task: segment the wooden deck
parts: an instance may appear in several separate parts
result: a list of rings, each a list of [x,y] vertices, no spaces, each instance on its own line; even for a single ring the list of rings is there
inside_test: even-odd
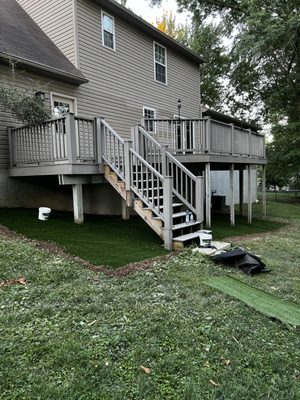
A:
[[[168,146],[169,151],[173,154],[182,162],[198,162],[205,163],[209,162],[220,163],[266,164],[265,147],[265,136],[249,129],[245,129],[206,117],[201,119],[147,119],[143,120],[144,126],[151,128],[153,137],[162,144]]]
[[[104,132],[99,118],[91,119],[76,117],[72,113],[64,117],[51,120],[36,126],[27,126],[9,129],[10,161],[10,176],[67,175],[84,175],[95,174],[102,170],[103,156],[103,140]],[[253,131],[207,118],[202,119],[163,119],[143,120],[143,124],[148,130],[150,134],[181,162],[185,163],[266,164],[265,149],[265,140],[264,136]],[[139,153],[145,153],[144,145],[139,138],[134,138],[136,148]]]

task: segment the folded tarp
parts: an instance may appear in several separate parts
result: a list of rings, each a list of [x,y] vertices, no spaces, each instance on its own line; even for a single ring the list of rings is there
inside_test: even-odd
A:
[[[260,259],[260,258],[254,255],[239,248],[235,248],[237,249],[230,250],[224,253],[217,255],[212,258],[214,262],[228,265],[233,266],[239,268],[248,275],[251,275],[263,272],[270,272],[270,270],[265,268],[266,266]]]

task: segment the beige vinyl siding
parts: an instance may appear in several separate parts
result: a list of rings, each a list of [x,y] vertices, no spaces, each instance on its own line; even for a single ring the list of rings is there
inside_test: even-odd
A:
[[[75,21],[75,0],[17,0],[19,3],[30,16],[74,65],[78,67],[76,42]]]
[[[51,79],[34,74],[30,74],[23,71],[17,71],[13,80],[10,69],[4,65],[0,65],[0,78],[1,84],[16,88],[29,94],[34,94],[36,91],[41,90],[46,93],[46,100],[50,105],[50,91],[62,93],[70,96],[77,97],[78,93],[78,88],[74,87],[71,85]],[[23,123],[19,123],[14,116],[2,107],[0,105],[0,169],[8,168],[9,164],[9,153],[8,142],[7,127],[14,127],[18,125],[24,125]]]
[[[167,47],[167,86],[154,80],[154,68],[153,39],[115,16],[115,28],[116,52],[102,46],[101,27],[101,8],[91,1],[87,0],[78,0],[77,16],[80,64],[81,70],[90,81],[89,83],[81,86],[78,104],[78,113],[85,115],[102,115],[122,136],[129,136],[131,125],[139,123],[143,113],[143,105],[157,109],[157,117],[172,117],[177,111],[177,101],[179,97],[182,102],[182,114],[188,117],[199,118],[199,69],[197,64],[188,60]]]

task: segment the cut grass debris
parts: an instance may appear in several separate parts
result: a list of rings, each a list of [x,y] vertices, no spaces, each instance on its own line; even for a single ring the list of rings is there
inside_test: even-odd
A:
[[[245,283],[238,280],[238,279],[228,276],[221,276],[204,281],[205,284],[221,291],[245,303],[249,306],[266,315],[277,319],[284,323],[296,326],[300,326],[300,308],[298,305],[286,302],[268,293],[256,288],[252,287]]]
[[[208,259],[188,249],[162,263],[158,262],[149,270],[123,277],[110,278],[87,269],[60,254],[45,252],[25,241],[0,235],[0,280],[10,281],[25,277],[26,285],[19,284],[5,285],[0,288],[0,400],[71,400],[242,400],[300,400],[300,371],[299,360],[300,338],[298,329],[292,329],[275,319],[267,318],[252,307],[204,284],[203,280],[228,274],[291,303],[300,304],[300,281],[299,277],[300,255],[300,220],[294,220],[281,231],[275,231],[261,240],[243,240],[239,245],[260,256],[272,271],[268,274],[261,274],[251,278],[237,270],[214,264]],[[280,217],[281,207],[277,203],[273,213]]]

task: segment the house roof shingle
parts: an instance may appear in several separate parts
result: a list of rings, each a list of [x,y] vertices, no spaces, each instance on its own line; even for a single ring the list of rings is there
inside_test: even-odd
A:
[[[0,58],[4,61],[8,58],[18,62],[21,66],[26,66],[29,70],[42,72],[54,77],[77,84],[89,82],[84,76],[67,58],[56,46],[15,0],[0,0]]]

